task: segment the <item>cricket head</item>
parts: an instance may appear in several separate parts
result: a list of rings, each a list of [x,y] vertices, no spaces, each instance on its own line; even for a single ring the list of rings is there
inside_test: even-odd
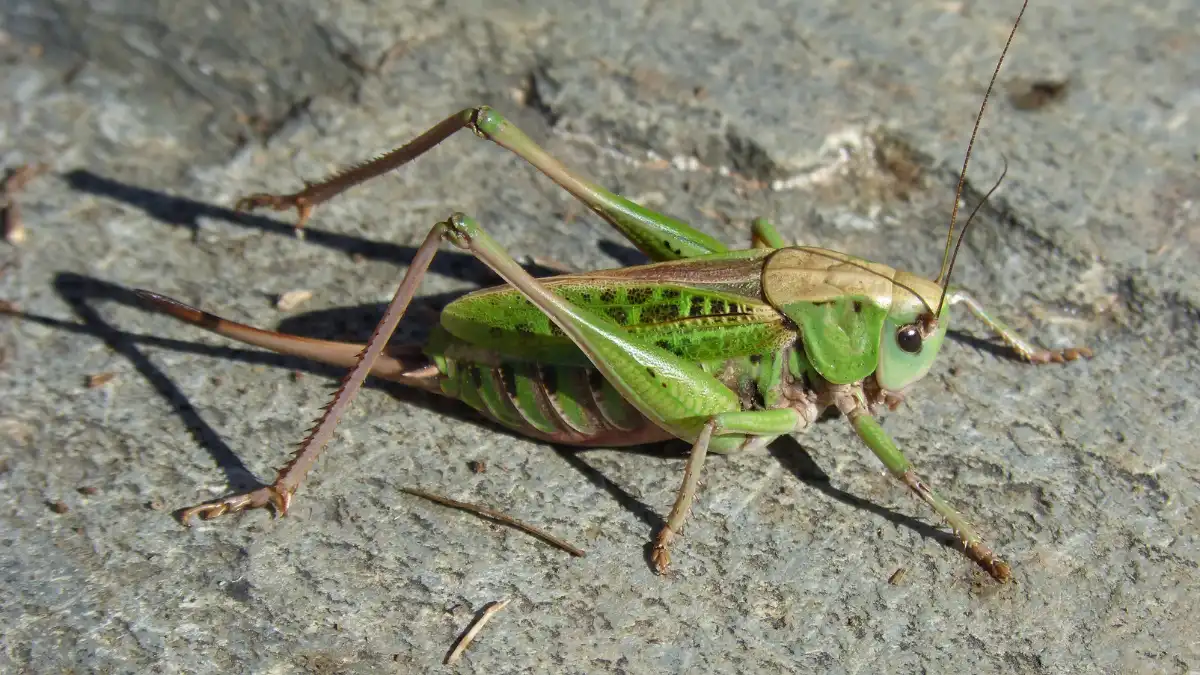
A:
[[[887,266],[827,250],[808,247],[794,247],[777,250],[764,265],[763,290],[768,302],[797,325],[807,360],[822,378],[833,384],[852,384],[874,376],[881,390],[899,392],[925,375],[935,360],[946,332],[945,319],[936,313],[942,290],[937,283]]]
[[[899,392],[925,376],[935,360],[943,342],[948,326],[948,305],[943,305],[940,316],[934,314],[943,291],[939,284],[910,273],[897,271],[894,280],[890,306],[881,330],[877,367],[875,373],[877,384],[885,391]]]

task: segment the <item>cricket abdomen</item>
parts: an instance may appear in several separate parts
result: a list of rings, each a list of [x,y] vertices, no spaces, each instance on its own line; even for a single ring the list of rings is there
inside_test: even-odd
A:
[[[488,418],[516,432],[545,441],[584,446],[630,446],[670,439],[674,436],[651,421],[623,397],[594,366],[538,363],[517,360],[459,339],[438,326],[432,332],[424,352],[441,373],[436,384],[445,395],[459,399]],[[792,374],[802,372],[803,354],[796,344],[763,354],[700,362],[700,366],[738,395],[743,410],[790,406],[784,391],[804,384]]]
[[[508,428],[528,436],[551,442],[585,446],[630,446],[669,439],[672,435],[654,424],[620,396],[595,368],[584,366],[567,366],[506,362],[490,364],[447,357],[433,357],[443,374],[440,384],[443,392],[466,403],[487,417]]]

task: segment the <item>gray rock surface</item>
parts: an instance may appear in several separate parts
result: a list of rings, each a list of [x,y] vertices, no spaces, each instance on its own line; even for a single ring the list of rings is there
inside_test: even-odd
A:
[[[987,189],[1008,162],[1008,178],[970,234],[956,277],[1014,325],[1047,346],[1087,343],[1098,351],[1092,362],[1033,368],[1011,360],[966,316],[935,369],[885,425],[947,499],[960,506],[1015,567],[1016,582],[1000,587],[941,541],[934,521],[836,418],[767,453],[713,459],[670,578],[656,578],[643,557],[680,480],[682,449],[560,451],[498,431],[451,404],[377,385],[365,391],[286,519],[261,511],[181,529],[170,511],[270,477],[328,396],[338,372],[232,344],[140,308],[128,291],[144,286],[246,322],[313,335],[364,338],[431,223],[455,209],[472,213],[515,254],[587,269],[637,260],[610,229],[510,154],[467,136],[316,211],[307,239],[291,236],[291,214],[234,214],[229,205],[248,191],[285,191],[405,141],[459,107],[491,102],[563,160],[612,188],[741,245],[752,217],[769,216],[787,237],[934,274],[969,126],[1018,3],[826,0],[560,3],[549,0],[219,0],[2,0],[0,17],[0,167],[45,161],[53,168],[18,196],[29,235],[23,247],[0,247],[0,295],[22,310],[0,324],[0,495],[0,670],[7,672],[421,672],[437,670],[452,641],[486,602],[513,597],[454,670],[491,673],[828,672],[1190,673],[1200,670],[1197,531],[1200,421],[1200,172],[1200,4],[1181,1],[1035,1],[1016,41],[973,157],[972,195]],[[491,505],[561,534],[589,551],[577,560],[520,534],[400,493],[408,485]],[[447,250],[421,291],[434,301],[493,281],[478,263]],[[1040,108],[1019,95],[1031,82],[1067,83]],[[272,298],[295,288],[316,294],[304,307],[281,313]],[[398,339],[420,339],[429,316],[406,322]],[[115,372],[113,382],[88,389],[86,375]]]

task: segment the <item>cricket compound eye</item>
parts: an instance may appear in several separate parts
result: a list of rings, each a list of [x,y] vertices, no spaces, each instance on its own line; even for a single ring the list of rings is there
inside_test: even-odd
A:
[[[934,362],[942,344],[949,322],[944,320],[933,323],[923,321],[920,315],[914,317],[912,312],[906,312],[900,316],[888,319],[880,335],[879,363],[875,374],[877,383],[886,391],[899,392],[923,377]]]
[[[901,350],[910,354],[916,354],[921,351],[923,344],[923,338],[918,326],[914,324],[909,324],[899,328],[896,335],[896,341]]]

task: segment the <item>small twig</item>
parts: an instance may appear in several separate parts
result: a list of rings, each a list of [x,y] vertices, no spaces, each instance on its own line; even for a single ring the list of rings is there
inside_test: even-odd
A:
[[[22,219],[19,206],[15,199],[10,198],[4,206],[0,207],[3,215],[2,219],[3,223],[0,227],[3,232],[3,237],[6,242],[15,246],[19,246],[27,240],[27,232]]]
[[[474,514],[515,528],[542,540],[576,557],[583,557],[586,552],[561,539],[538,528],[518,520],[507,515],[486,507],[451,499],[413,488],[401,488],[401,491],[453,508],[469,512]]]
[[[474,639],[488,621],[497,613],[505,608],[509,603],[511,599],[505,599],[491,603],[484,608],[478,617],[468,628],[456,642],[444,661],[444,665],[452,665],[457,662]]]
[[[98,388],[110,382],[116,378],[116,373],[112,372],[103,372],[89,375],[85,378],[85,386],[90,389]]]
[[[3,183],[3,190],[6,195],[10,195],[18,192],[24,189],[30,181],[40,174],[48,170],[50,166],[40,163],[35,164],[26,164],[9,171]]]
[[[16,194],[22,190],[39,174],[50,168],[47,164],[25,164],[9,171],[0,187],[0,213],[2,213],[0,227],[3,231],[5,241],[16,247],[26,242],[25,224],[21,217],[21,207],[17,203]]]
[[[292,311],[313,297],[313,292],[306,289],[295,289],[283,293],[278,296],[275,303],[276,309],[287,312]]]
[[[411,49],[411,45],[405,42],[398,42],[380,56],[373,68],[373,74],[380,75],[385,73],[396,60],[403,56]]]
[[[9,171],[0,186],[0,210],[2,223],[3,237],[9,244],[20,245],[26,240],[27,236],[17,201],[15,195],[22,190],[32,179],[49,168],[46,164],[26,164]]]

